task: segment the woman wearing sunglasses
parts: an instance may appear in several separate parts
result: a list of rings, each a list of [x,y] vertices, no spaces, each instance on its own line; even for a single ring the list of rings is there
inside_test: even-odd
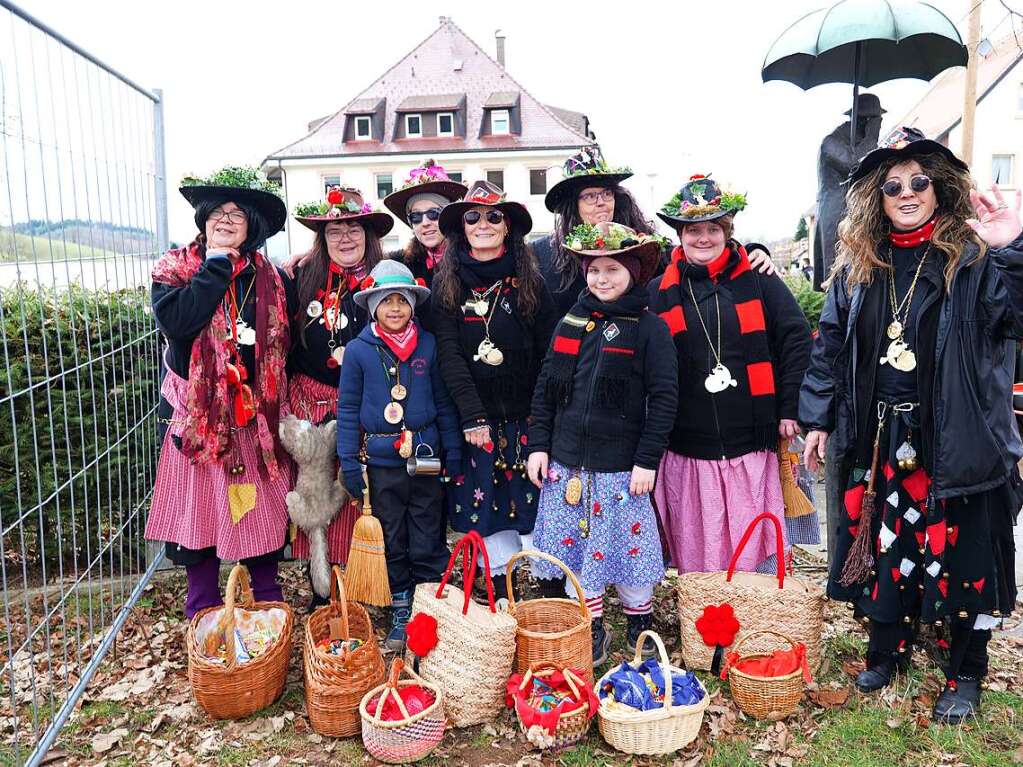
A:
[[[843,482],[844,499],[828,586],[829,597],[849,602],[869,632],[867,666],[855,682],[864,693],[888,686],[896,672],[908,666],[918,623],[933,624],[941,646],[948,649],[947,684],[934,706],[934,720],[957,723],[974,714],[978,706],[990,632],[1012,610],[1016,597],[1012,524],[1020,505],[1018,461],[1023,454],[1011,407],[1015,339],[1023,338],[1023,253],[1018,190],[1011,206],[994,186],[989,196],[973,189],[968,167],[944,146],[904,127],[859,162],[850,173],[847,215],[840,225],[836,260],[811,359],[801,390],[799,421],[808,432],[804,457],[811,470],[824,458],[826,442]]]
[[[539,495],[526,477],[527,445],[527,420],[534,386],[557,319],[553,301],[541,278],[536,259],[523,240],[533,223],[523,204],[506,201],[503,191],[483,180],[473,183],[464,201],[449,204],[440,216],[440,227],[448,241],[448,250],[434,277],[432,304],[433,324],[444,381],[459,410],[464,436],[470,447],[460,467],[446,467],[455,480],[447,494],[449,523],[458,532],[478,531],[485,538],[493,575],[503,573],[507,561],[518,551],[529,547]],[[503,577],[493,582],[498,599],[506,596]]]
[[[346,345],[358,336],[367,323],[367,312],[356,304],[353,297],[360,282],[382,258],[380,239],[394,227],[390,214],[372,211],[357,189],[335,187],[329,190],[325,201],[296,205],[295,219],[315,233],[313,248],[297,270],[298,307],[292,318],[293,346],[288,365],[289,377],[288,396],[291,412],[298,418],[318,425],[335,419],[341,367]],[[327,555],[331,563],[347,563],[354,523],[358,515],[357,499],[353,499],[338,511],[327,530]],[[301,528],[292,543],[292,554],[297,559],[311,560],[310,540]],[[317,594],[314,588],[312,607],[325,603],[329,593]],[[329,570],[321,560],[317,564],[321,573]]]
[[[450,179],[444,169],[432,160],[427,160],[420,166],[413,169],[403,186],[386,197],[383,202],[398,220],[406,223],[412,229],[413,237],[401,251],[389,254],[390,258],[400,258],[413,273],[414,277],[423,279],[427,286],[431,285],[435,271],[445,252],[447,242],[439,226],[440,213],[447,204],[462,199],[467,190],[463,184]]]

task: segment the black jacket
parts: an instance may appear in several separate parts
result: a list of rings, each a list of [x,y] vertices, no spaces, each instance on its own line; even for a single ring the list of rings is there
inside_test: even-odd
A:
[[[976,264],[977,245],[968,244],[949,291],[941,301],[937,327],[931,411],[933,456],[931,491],[937,499],[963,496],[997,487],[1005,482],[1023,455],[1023,450],[1011,405],[1015,359],[1013,339],[1023,338],[1023,236],[1004,248],[991,250]],[[858,419],[863,405],[857,401],[860,380],[869,373],[867,357],[860,353],[856,329],[867,290],[857,285],[849,292],[843,272],[831,284],[821,317],[820,328],[800,394],[799,419],[804,428],[825,431],[831,436],[836,457],[847,459],[864,435],[859,435]]]
[[[431,301],[429,325],[437,340],[439,361],[445,384],[459,411],[463,429],[482,418],[498,422],[510,422],[528,417],[532,394],[542,361],[558,319],[550,293],[541,286],[539,306],[534,317],[528,320],[520,316],[517,305],[517,290],[509,286],[491,320],[490,337],[505,356],[505,362],[495,370],[481,361],[472,361],[477,349],[484,336],[484,323],[471,314],[467,317],[460,307],[449,313],[438,301]],[[463,286],[460,303],[464,303],[470,291]]]
[[[554,235],[550,234],[532,241],[530,245],[537,258],[543,279],[554,301],[558,318],[562,317],[570,311],[578,299],[582,290],[586,287],[586,282],[580,268],[576,267],[574,277],[568,285],[562,288],[562,275],[556,271],[554,263]]]
[[[614,410],[598,406],[594,393],[595,369],[601,350],[607,343],[603,330],[615,320],[614,315],[596,319],[594,330],[583,335],[573,380],[572,393],[567,405],[555,407],[544,394],[552,355],[549,349],[533,396],[529,442],[531,452],[548,452],[553,460],[568,466],[603,472],[619,472],[631,470],[634,465],[656,470],[667,444],[668,436],[674,422],[678,396],[677,363],[668,329],[661,319],[647,310],[639,315],[638,333],[630,383],[624,409]]]

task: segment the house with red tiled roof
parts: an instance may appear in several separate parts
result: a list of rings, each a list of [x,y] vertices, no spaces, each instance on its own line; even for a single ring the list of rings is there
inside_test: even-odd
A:
[[[505,189],[511,198],[526,204],[534,220],[533,235],[550,231],[553,219],[542,203],[548,187],[560,179],[562,162],[579,148],[594,143],[594,134],[585,114],[541,103],[504,69],[504,37],[497,35],[497,59],[491,57],[448,17],[441,17],[439,28],[335,113],[309,122],[307,135],[267,155],[262,167],[269,176],[281,180],[289,206],[321,198],[326,187],[339,183],[360,188],[368,202],[375,205],[407,178],[409,171],[430,157],[464,183],[483,177]],[[289,250],[308,244],[311,234],[303,226],[292,227],[289,220]],[[406,227],[396,226],[385,242],[385,249],[402,244],[411,233]]]
[[[1013,189],[1019,187],[1023,149],[1023,35],[1010,33],[994,44],[980,46],[977,73],[977,102],[971,171],[978,184],[986,188],[996,181],[1003,188]],[[905,126],[914,127],[958,153],[962,146],[962,121],[965,68],[959,67],[947,71],[937,78],[922,99],[891,127]]]

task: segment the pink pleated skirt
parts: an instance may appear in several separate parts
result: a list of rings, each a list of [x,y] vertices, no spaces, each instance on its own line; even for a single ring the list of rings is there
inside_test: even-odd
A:
[[[770,512],[781,522],[785,551],[789,548],[784,525],[784,508],[777,455],[772,451],[755,452],[731,459],[707,460],[689,458],[667,450],[659,468],[654,494],[655,503],[673,563],[679,572],[709,572],[726,570],[735,550],[751,521],[763,512]],[[777,552],[774,526],[765,521],[758,525],[738,560],[737,569],[743,571],[763,570],[765,563]]]
[[[270,479],[263,468],[254,424],[239,430],[233,436],[236,452],[229,452],[223,462],[212,464],[193,464],[172,441],[172,435],[180,435],[186,382],[168,369],[161,392],[174,409],[173,423],[167,430],[160,454],[151,507],[145,533],[146,539],[175,543],[190,549],[216,548],[218,558],[232,561],[261,555],[280,549],[284,544],[289,525],[285,498],[292,481],[291,461],[281,461],[278,479]],[[237,522],[232,519],[228,497],[230,484],[254,484],[256,489],[255,506]],[[237,460],[245,466],[245,473],[237,476],[230,475],[227,468]]]
[[[289,411],[297,417],[315,424],[322,422],[326,417],[336,417],[338,392],[336,388],[302,374],[296,374],[289,380]],[[345,565],[347,561],[355,523],[360,513],[358,505],[353,500],[342,508],[329,526],[327,532],[328,551],[330,562]],[[293,530],[291,550],[294,559],[309,559],[309,542],[305,533],[296,526]]]

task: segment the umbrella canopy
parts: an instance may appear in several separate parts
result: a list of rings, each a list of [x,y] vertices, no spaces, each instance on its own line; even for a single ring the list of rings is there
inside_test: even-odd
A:
[[[766,56],[762,69],[762,81],[785,80],[806,89],[822,84],[843,82],[867,87],[896,78],[931,79],[947,68],[967,65],[968,52],[953,22],[939,10],[925,3],[891,0],[843,0],[828,8],[811,12],[794,23],[774,43]],[[858,71],[856,66],[857,50],[861,61]]]

